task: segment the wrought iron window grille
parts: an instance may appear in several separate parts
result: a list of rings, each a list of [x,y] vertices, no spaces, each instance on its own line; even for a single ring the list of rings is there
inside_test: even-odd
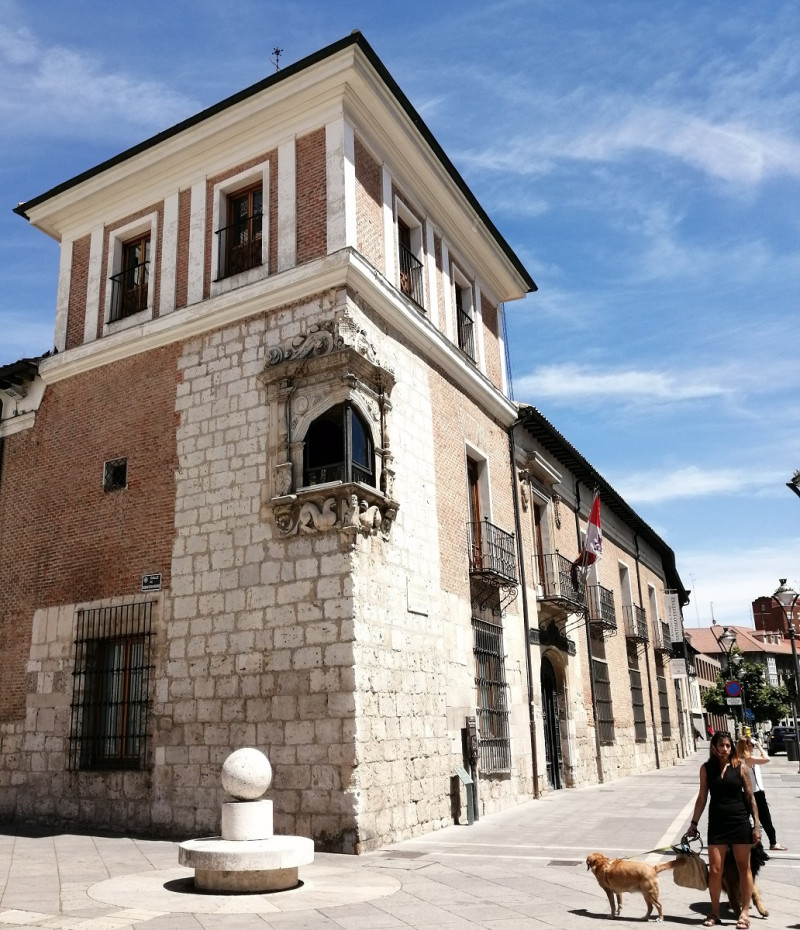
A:
[[[629,672],[633,714],[634,721],[635,737],[636,742],[646,742],[647,737],[646,726],[646,719],[644,693],[642,685],[641,672],[637,669],[629,668]]]
[[[473,617],[472,622],[474,637],[474,653],[476,666],[477,716],[480,738],[479,747],[481,772],[508,772],[511,766],[509,714],[502,626],[485,619]]]
[[[592,666],[595,684],[596,712],[599,742],[603,745],[612,745],[615,741],[615,730],[610,680],[608,666],[605,662],[592,658]]]
[[[119,490],[123,490],[127,488],[127,458],[120,458],[113,460],[108,460],[104,463],[103,480],[103,488],[105,492],[110,492]]]
[[[130,267],[110,277],[112,289],[109,322],[113,323],[146,309],[148,305],[149,283],[149,260]]]
[[[102,769],[140,769],[145,767],[147,751],[147,716],[151,662],[153,602],[142,602],[120,606],[78,610],[77,617],[68,764],[71,770]]]
[[[262,213],[258,211],[248,216],[240,218],[235,222],[217,230],[219,263],[218,280],[236,275],[262,264]]]

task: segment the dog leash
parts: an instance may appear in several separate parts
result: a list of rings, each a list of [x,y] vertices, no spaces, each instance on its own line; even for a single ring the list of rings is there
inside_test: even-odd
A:
[[[661,847],[619,858],[627,860],[649,855],[651,853],[669,853],[682,854],[695,853],[699,854],[703,850],[704,846],[702,838],[698,835],[690,840],[684,833],[679,844],[673,844],[669,846]],[[691,843],[699,841],[700,845],[698,851],[692,850]]]

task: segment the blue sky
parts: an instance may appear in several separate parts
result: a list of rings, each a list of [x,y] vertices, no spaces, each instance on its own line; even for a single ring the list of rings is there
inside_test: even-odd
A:
[[[52,346],[58,246],[11,213],[13,206],[273,72],[272,49],[280,46],[284,66],[360,28],[539,285],[539,292],[507,307],[515,398],[536,405],[673,547],[684,584],[695,591],[686,623],[719,622],[749,624],[751,599],[773,591],[782,576],[800,590],[800,502],[784,485],[800,464],[800,323],[800,5],[794,0],[756,4],[630,0],[531,0],[385,3],[329,0],[302,2],[179,0],[122,5],[102,0],[0,0],[0,364],[40,353]]]

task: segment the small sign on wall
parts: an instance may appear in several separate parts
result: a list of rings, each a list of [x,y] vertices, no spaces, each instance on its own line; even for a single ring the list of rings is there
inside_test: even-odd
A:
[[[143,592],[154,591],[160,591],[162,587],[162,577],[161,573],[156,573],[152,574],[147,574],[142,576],[141,589]]]

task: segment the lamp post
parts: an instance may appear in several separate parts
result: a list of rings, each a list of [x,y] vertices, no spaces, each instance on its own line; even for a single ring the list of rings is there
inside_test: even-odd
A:
[[[736,676],[736,657],[731,654],[733,648],[737,641],[736,630],[724,626],[722,634],[718,637],[713,632],[712,626],[712,633],[715,637],[720,648],[726,654],[726,666],[728,675],[734,679]],[[744,730],[744,717],[745,711],[744,698],[744,694],[742,691],[742,733]],[[736,724],[736,714],[731,714]],[[738,662],[741,663],[740,657]]]
[[[794,673],[794,688],[793,709],[795,740],[798,740],[798,708],[797,703],[800,686],[800,665],[798,661],[797,647],[795,642],[794,611],[800,597],[800,593],[786,586],[787,579],[780,579],[779,587],[771,597],[780,607],[787,624],[793,659]],[[795,480],[800,480],[800,471],[795,476]]]

